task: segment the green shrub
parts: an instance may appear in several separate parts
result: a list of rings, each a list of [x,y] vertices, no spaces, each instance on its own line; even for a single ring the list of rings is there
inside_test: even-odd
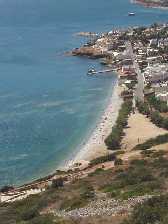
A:
[[[5,186],[1,188],[0,191],[2,193],[9,192],[7,191],[14,190],[14,187],[12,186]]]
[[[36,217],[30,221],[28,221],[30,222],[25,224],[52,224],[56,223],[53,221],[54,219],[55,218],[50,215],[45,215],[47,216],[40,216]]]
[[[149,115],[150,113],[150,109],[148,103],[144,102],[146,103],[140,102],[142,101],[137,101],[136,104],[137,107],[139,112],[145,115]]]
[[[167,169],[168,171],[168,160],[165,158],[161,156],[158,157],[158,158],[153,161],[151,165],[155,168],[161,169],[164,170],[162,169]]]
[[[80,194],[81,198],[86,199],[90,199],[94,198],[95,194],[94,188],[91,186],[89,185],[84,188],[84,189]]]
[[[151,157],[152,156],[153,158],[154,152],[153,150],[145,150],[141,152],[141,156],[142,155],[145,157]]]
[[[141,167],[143,168],[138,168],[134,169],[131,167],[130,166],[129,170],[118,175],[117,179],[122,183],[122,186],[125,186],[137,184],[144,182],[152,181],[155,180],[153,176],[150,171],[149,171],[145,168]]]
[[[94,172],[88,174],[88,176],[92,176],[101,174],[107,171],[101,168],[97,168]]]
[[[149,166],[151,162],[149,163],[145,160],[133,160],[131,163],[129,168],[125,170],[122,170],[122,172],[115,172],[115,177],[112,181],[112,182],[105,185],[99,189],[102,191],[109,194],[112,197],[123,199],[127,199],[127,198],[135,196],[139,196],[147,194],[154,194],[161,191],[162,183],[163,181],[157,178],[153,175],[153,171],[150,166]]]
[[[153,152],[152,156],[153,158],[157,158],[165,155],[167,153],[165,152],[166,151],[161,150]]]
[[[135,166],[137,168],[141,167],[140,168],[142,167],[146,167],[148,165],[148,161],[144,159],[138,160],[140,159],[135,159],[130,162],[130,167],[133,167],[135,170]]]
[[[149,98],[148,102],[145,102],[137,101],[136,104],[139,111],[141,113],[145,115],[150,116],[151,122],[155,124],[157,126],[165,129],[168,130],[168,118],[163,118],[165,117],[161,116],[159,112],[166,112],[168,111],[168,107],[166,104],[166,110],[165,107],[165,102],[161,102],[161,101],[156,99],[156,106],[153,102],[153,98],[150,98]],[[157,110],[153,111],[151,108],[152,106]],[[151,104],[151,99],[152,99],[152,103]],[[158,102],[158,106],[157,104]]]
[[[86,200],[81,198],[82,197],[74,197],[76,198],[67,199],[63,201],[60,208],[67,211],[74,210],[74,209],[84,207],[87,203],[87,201]]]
[[[114,164],[115,166],[120,165],[124,164],[123,163],[123,160],[119,158],[115,160]]]
[[[59,179],[53,179],[52,182],[52,188],[56,188],[63,187],[63,183],[64,185],[63,180],[62,178],[57,178]]]
[[[123,129],[127,126],[127,122],[129,114],[131,113],[132,107],[132,101],[127,101],[123,103],[120,110],[119,111],[118,118],[117,118],[115,126],[113,126],[111,134],[105,139],[105,143],[107,146],[109,150],[116,150],[120,148],[120,144],[123,136],[124,134]]]
[[[25,221],[30,220],[37,216],[38,216],[38,211],[37,207],[33,207],[31,208],[25,209],[25,210],[21,212],[21,219]]]
[[[160,115],[158,111],[153,111],[155,112],[151,112],[150,117],[150,118],[152,122],[153,123],[159,127],[163,127],[164,122],[163,124],[164,120],[163,117]]]
[[[163,224],[167,223],[168,217],[168,196],[166,195],[162,195],[164,196],[156,196],[148,200],[142,204],[140,204],[134,208],[133,212],[131,216],[128,220],[123,222],[122,224]]]
[[[115,195],[119,195],[120,194],[120,190],[121,186],[119,182],[118,183],[116,182],[113,184],[106,185],[100,190],[103,191],[105,193],[111,193]]]
[[[125,151],[123,150],[119,150],[113,153],[115,156],[125,154]]]
[[[134,150],[144,150],[149,149],[153,146],[160,145],[158,144],[163,144],[168,142],[168,134],[163,134],[165,135],[160,135],[155,138],[152,138],[141,144],[136,145],[134,148]]]
[[[148,101],[150,105],[154,107],[154,108],[160,112],[168,112],[168,108],[167,103],[159,99],[158,99],[154,96],[150,96],[149,98],[148,96]]]
[[[95,165],[109,161],[114,161],[116,157],[115,154],[107,154],[109,155],[102,156],[97,158],[90,161],[89,165]]]

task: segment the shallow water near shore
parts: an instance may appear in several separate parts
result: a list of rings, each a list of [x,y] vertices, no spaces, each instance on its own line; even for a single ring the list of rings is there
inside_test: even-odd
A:
[[[44,0],[0,0],[0,37],[0,186],[8,184],[18,185],[48,174],[63,161],[68,159],[72,153],[87,135],[91,127],[94,127],[100,115],[104,110],[108,100],[110,88],[113,88],[116,82],[116,78],[115,74],[98,76],[93,78],[85,76],[87,69],[91,67],[100,68],[99,62],[95,60],[91,60],[84,58],[66,57],[63,53],[83,43],[86,40],[75,36],[72,34],[82,31],[93,31],[97,32],[108,31],[115,27],[119,28],[131,25],[141,25],[150,24],[154,22],[163,22],[168,21],[168,12],[158,9],[147,9],[140,6],[131,4],[127,1],[123,0],[108,0],[104,1],[100,0],[85,1],[77,0],[72,1],[64,0],[60,1],[52,0],[48,1]],[[136,12],[136,17],[128,17],[128,12]]]

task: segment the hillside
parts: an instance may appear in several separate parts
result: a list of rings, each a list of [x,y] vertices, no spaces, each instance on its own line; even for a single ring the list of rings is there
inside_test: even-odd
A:
[[[160,128],[155,126],[155,130],[152,135],[156,135],[150,142],[150,147],[147,147],[151,133],[144,135],[143,129],[147,126],[151,128],[153,124],[143,115],[137,114],[131,114],[128,120],[128,126],[124,129],[125,135],[122,141],[124,149],[114,152],[109,156],[97,158],[91,162],[89,167],[83,170],[69,171],[66,175],[67,179],[56,179],[46,191],[34,196],[30,196],[26,199],[10,203],[0,203],[0,219],[2,224],[78,224],[106,223],[123,224],[152,224],[157,223],[162,224],[166,224],[168,220],[167,214],[168,200],[168,167],[167,132],[160,132],[166,139],[165,143],[158,142],[158,136]],[[141,142],[137,145],[133,141],[129,146],[129,148],[125,148],[125,142],[126,144],[139,123],[143,124],[140,128],[138,138],[141,138]],[[140,116],[140,123],[132,122]]]
[[[138,223],[136,224],[147,223],[152,224],[159,220],[164,220],[158,223],[166,223],[167,217],[167,207],[168,173],[168,156],[167,152],[159,151],[155,152],[150,150],[150,153],[142,153],[142,159],[131,160],[128,165],[126,162],[122,163],[118,161],[113,169],[105,170],[101,167],[86,177],[72,182],[62,187],[51,186],[46,192],[36,196],[31,196],[28,198],[21,201],[9,204],[1,204],[0,211],[1,223],[6,224],[10,223],[11,224],[30,224],[43,223],[47,224],[54,223],[87,223],[126,223]],[[149,218],[153,216],[154,222]],[[124,221],[128,217],[128,222]],[[131,220],[136,220],[136,222],[132,222]],[[146,222],[148,218],[150,222]]]

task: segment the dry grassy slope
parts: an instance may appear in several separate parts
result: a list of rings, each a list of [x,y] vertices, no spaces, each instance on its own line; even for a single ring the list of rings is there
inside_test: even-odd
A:
[[[107,162],[108,165],[101,169],[102,165],[98,165],[91,169],[90,172],[86,172],[81,179],[75,180],[61,188],[55,188],[51,187],[45,192],[39,195],[33,196],[26,199],[25,200],[8,205],[0,204],[0,223],[3,224],[59,224],[90,224],[109,223],[120,224],[128,216],[135,204],[142,201],[139,199],[145,195],[152,196],[168,192],[168,151],[167,144],[158,145],[152,148],[151,153],[138,152],[138,154],[131,150],[137,143],[138,137],[143,142],[149,138],[165,133],[165,131],[152,125],[149,120],[142,115],[136,113],[130,117],[128,122],[129,128],[125,130],[126,134],[123,140],[123,148],[127,141],[128,143],[127,148],[123,154],[119,154],[118,157],[124,159],[123,164],[114,166],[114,162]],[[131,204],[134,197],[133,206]],[[135,156],[137,159],[133,159]]]

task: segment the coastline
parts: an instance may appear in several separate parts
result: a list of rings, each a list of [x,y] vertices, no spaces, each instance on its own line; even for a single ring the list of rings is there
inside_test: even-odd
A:
[[[154,3],[150,2],[152,3],[147,3],[142,0],[130,0],[131,4],[138,4],[147,8],[159,9],[164,10],[168,10],[168,7],[165,7],[153,2]]]
[[[101,156],[106,155],[110,153],[105,144],[104,141],[106,138],[111,132],[112,128],[116,121],[118,114],[118,112],[123,101],[120,95],[121,90],[118,84],[118,77],[114,86],[113,90],[111,90],[109,98],[105,108],[103,112],[100,117],[99,117],[95,128],[91,132],[86,141],[86,144],[81,147],[78,147],[79,151],[72,154],[72,157],[65,161],[58,167],[55,168],[52,172],[47,175],[45,175],[40,178],[35,178],[34,180],[26,182],[20,185],[16,186],[14,186],[15,190],[20,190],[28,188],[28,189],[32,187],[33,186],[35,186],[46,183],[57,176],[57,171],[61,171],[66,172],[71,169],[74,170],[77,168],[83,169],[88,167],[90,161]],[[80,168],[79,166],[80,163]]]
[[[106,138],[110,133],[115,122],[117,118],[118,112],[120,108],[122,101],[121,97],[119,96],[119,92],[120,90],[118,84],[118,80],[117,80],[114,87],[113,91],[111,91],[111,95],[110,96],[106,107],[100,118],[97,123],[97,124],[95,128],[91,133],[85,144],[84,144],[76,154],[72,160],[72,158],[68,161],[62,166],[61,165],[61,169],[66,170],[74,168],[78,166],[79,163],[81,168],[88,166],[89,162],[94,159],[101,156],[105,155],[109,153],[105,144],[104,141]]]

